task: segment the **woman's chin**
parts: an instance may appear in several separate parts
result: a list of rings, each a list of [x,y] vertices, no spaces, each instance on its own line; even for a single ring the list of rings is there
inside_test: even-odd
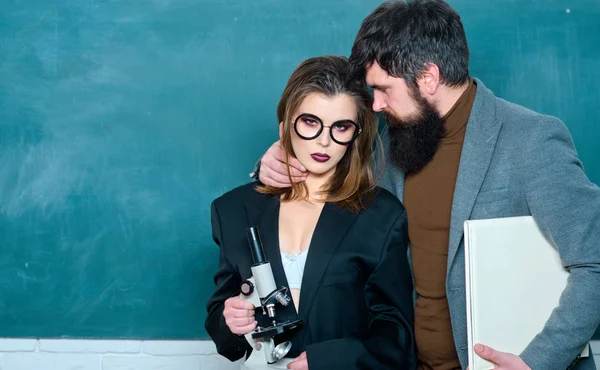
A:
[[[308,174],[313,176],[317,177],[325,175],[330,174],[334,168],[330,166],[316,165],[311,165],[307,166],[303,164],[307,170]]]

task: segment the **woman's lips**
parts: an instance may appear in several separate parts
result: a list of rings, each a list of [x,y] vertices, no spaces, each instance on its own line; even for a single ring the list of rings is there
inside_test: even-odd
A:
[[[310,155],[315,161],[323,163],[324,162],[328,161],[330,158],[330,156],[326,154],[322,153],[314,153]]]

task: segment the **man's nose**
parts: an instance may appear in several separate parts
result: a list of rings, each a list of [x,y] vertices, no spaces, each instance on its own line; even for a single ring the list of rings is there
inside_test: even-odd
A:
[[[376,91],[375,89],[374,95],[374,99],[372,108],[375,112],[379,112],[387,108],[387,103],[386,105],[385,101],[381,95],[381,92]]]

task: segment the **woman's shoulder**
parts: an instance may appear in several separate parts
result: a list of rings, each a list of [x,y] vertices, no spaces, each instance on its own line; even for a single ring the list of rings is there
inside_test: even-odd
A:
[[[405,213],[405,209],[402,203],[394,194],[383,188],[379,187],[376,187],[365,202],[365,207],[361,214],[361,218],[368,220],[369,223],[378,222],[377,220],[381,220],[383,224],[387,224],[387,220],[392,222]]]
[[[371,198],[371,202],[367,206],[367,210],[372,208],[382,210],[380,209],[385,209],[391,211],[396,211],[401,213],[405,211],[405,209],[402,203],[397,196],[382,187],[376,186],[373,191]]]
[[[217,198],[213,202],[213,206],[219,209],[226,209],[237,208],[244,205],[245,201],[251,200],[257,198],[266,197],[257,191],[257,187],[260,186],[260,183],[255,181],[237,187],[228,191]]]

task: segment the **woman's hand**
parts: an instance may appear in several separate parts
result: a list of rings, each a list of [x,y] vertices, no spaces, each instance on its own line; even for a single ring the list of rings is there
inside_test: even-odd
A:
[[[287,368],[293,370],[309,370],[306,352],[302,352],[301,354],[290,363],[288,364]]]
[[[255,306],[239,297],[233,297],[225,300],[223,314],[226,323],[232,333],[238,335],[244,335],[251,332],[256,327],[257,323],[255,320]]]

